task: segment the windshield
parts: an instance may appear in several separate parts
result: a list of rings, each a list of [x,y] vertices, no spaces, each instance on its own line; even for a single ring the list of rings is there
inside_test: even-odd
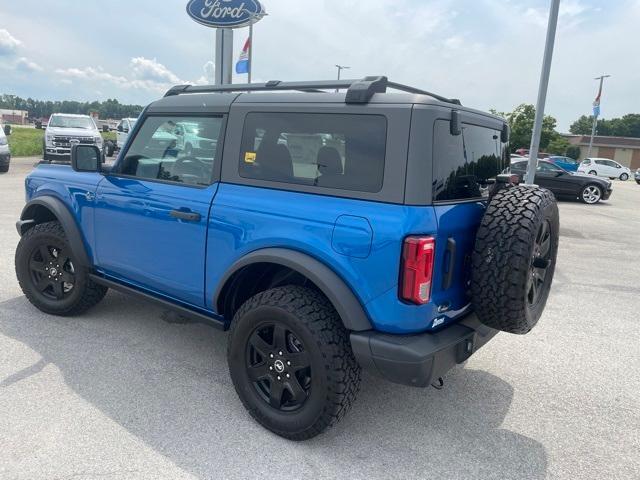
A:
[[[66,128],[95,129],[95,126],[92,119],[88,117],[82,117],[60,116],[52,116],[48,125],[51,127]]]

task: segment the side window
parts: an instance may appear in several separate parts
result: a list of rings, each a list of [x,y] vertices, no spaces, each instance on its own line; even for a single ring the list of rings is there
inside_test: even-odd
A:
[[[243,134],[239,170],[240,176],[247,178],[366,192],[377,192],[382,190],[386,144],[386,117],[378,115],[282,113],[251,113],[246,116]]]
[[[211,184],[213,169],[222,122],[222,117],[190,117],[168,116],[150,116],[145,119],[119,167],[119,173],[146,179],[161,180],[202,186]],[[186,139],[185,131],[187,124],[193,133]]]
[[[556,173],[562,171],[560,168],[549,163],[545,162],[539,162],[537,166],[537,171],[545,173]]]
[[[433,167],[433,198],[437,201],[460,200],[486,197],[488,193],[489,182],[487,180],[494,178],[509,165],[508,145],[500,141],[500,131],[484,127],[468,124],[462,124],[462,134],[453,136],[450,132],[450,122],[446,120],[437,120],[434,124]]]

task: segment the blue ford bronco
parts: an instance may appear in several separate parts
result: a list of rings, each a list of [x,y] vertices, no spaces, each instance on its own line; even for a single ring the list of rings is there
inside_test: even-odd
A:
[[[553,277],[558,244],[558,209],[552,193],[532,185],[518,185],[513,176],[500,173],[509,166],[508,127],[502,118],[461,106],[459,101],[389,81],[385,76],[354,80],[210,86],[177,86],[145,109],[113,166],[103,164],[97,146],[81,144],[73,146],[71,165],[39,165],[26,179],[26,205],[16,226],[21,237],[15,260],[17,276],[27,299],[40,310],[53,315],[77,315],[96,305],[110,288],[142,297],[197,320],[229,331],[227,356],[231,379],[244,406],[260,424],[279,435],[294,440],[311,439],[341,418],[355,400],[363,368],[398,384],[422,387],[440,384],[448,369],[466,360],[499,331],[526,334],[536,324],[544,308]]]

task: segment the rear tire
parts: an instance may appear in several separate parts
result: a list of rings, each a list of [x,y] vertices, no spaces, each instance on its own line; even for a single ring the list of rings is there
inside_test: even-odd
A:
[[[326,298],[314,290],[298,286],[284,286],[258,293],[245,302],[234,316],[228,341],[227,355],[230,373],[235,388],[244,406],[256,421],[278,435],[291,440],[304,440],[316,436],[342,418],[355,400],[360,385],[360,368],[351,351],[348,334],[334,308]]]
[[[597,176],[597,172],[594,170],[592,170],[587,173],[590,175],[592,175]]]
[[[68,316],[79,314],[99,303],[108,291],[106,287],[96,284],[90,280],[85,269],[79,266],[68,242],[64,230],[59,222],[52,221],[36,225],[23,234],[16,250],[15,267],[20,287],[29,301],[40,310],[49,314]]]
[[[5,173],[9,171],[9,165],[2,165],[4,166],[0,166],[0,173]]]
[[[499,191],[489,203],[478,230],[472,260],[471,298],[477,315],[481,322],[490,327],[510,333],[525,334],[533,328],[539,319],[546,304],[554,273],[558,246],[559,216],[556,200],[551,192],[540,187],[518,186]]]

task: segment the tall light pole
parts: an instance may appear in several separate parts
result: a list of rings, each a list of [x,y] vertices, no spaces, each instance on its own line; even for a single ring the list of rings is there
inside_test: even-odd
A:
[[[591,156],[592,147],[596,129],[597,125],[597,121],[600,111],[600,100],[603,86],[603,82],[604,78],[610,77],[612,75],[602,75],[598,77],[593,78],[600,81],[599,86],[598,94],[593,104],[593,121],[592,128],[588,150],[587,157]]]
[[[529,151],[529,159],[525,181],[526,184],[533,184],[537,165],[537,159],[541,134],[547,92],[556,31],[560,0],[551,0],[551,5],[550,9],[543,62],[538,93],[534,123],[530,148]]]
[[[341,71],[344,69],[350,69],[350,66],[345,66],[336,64],[335,66],[337,67],[337,79],[340,80],[341,76]]]
[[[345,69],[350,69],[350,67],[336,64],[335,66],[337,67],[337,79],[340,80],[341,76],[341,71]],[[336,92],[340,91],[338,90],[340,89],[336,89]]]

